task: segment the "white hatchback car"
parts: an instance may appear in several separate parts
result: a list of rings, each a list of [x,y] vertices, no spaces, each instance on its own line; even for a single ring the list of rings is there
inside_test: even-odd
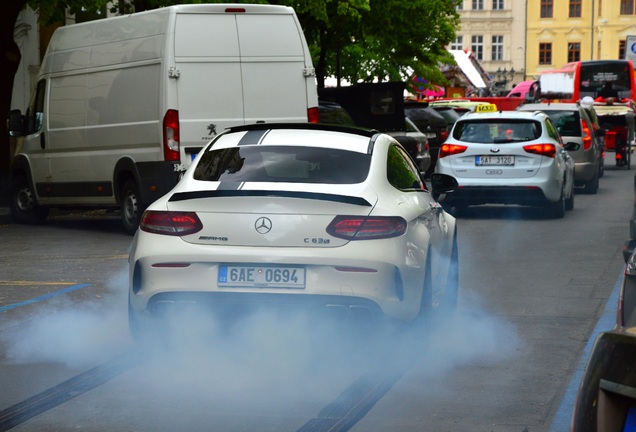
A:
[[[436,172],[455,176],[459,185],[457,190],[444,196],[443,205],[453,206],[459,211],[467,206],[492,203],[538,206],[546,208],[553,217],[562,218],[567,210],[572,209],[574,204],[574,163],[567,150],[576,150],[580,145],[576,143],[564,144],[552,120],[543,112],[500,111],[496,112],[466,114],[457,121],[447,141],[441,146]]]
[[[455,307],[458,293],[458,258],[456,221],[432,197],[411,157],[397,141],[384,133],[337,126],[304,124],[258,124],[232,128],[219,135],[201,151],[176,188],[146,209],[130,251],[129,319],[133,335],[153,327],[164,313],[196,305],[226,317],[258,307],[336,309],[352,315],[359,314],[413,321],[444,305]],[[446,193],[458,185],[454,178],[438,174],[431,179],[435,193]]]

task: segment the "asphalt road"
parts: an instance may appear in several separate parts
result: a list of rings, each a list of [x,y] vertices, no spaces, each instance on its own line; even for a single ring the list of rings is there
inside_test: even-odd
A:
[[[458,221],[461,289],[458,315],[432,324],[427,330],[398,327],[375,333],[359,328],[347,329],[330,322],[308,320],[302,316],[285,317],[257,316],[228,333],[197,331],[216,327],[214,322],[202,322],[179,333],[176,348],[151,351],[133,348],[126,327],[126,256],[131,239],[123,233],[118,216],[99,213],[56,214],[42,226],[0,225],[0,405],[0,430],[30,431],[105,430],[166,431],[170,430],[277,431],[551,431],[562,430],[569,419],[567,395],[593,333],[623,269],[622,245],[627,236],[633,198],[633,172],[608,166],[597,195],[576,194],[574,209],[561,220],[545,218],[541,211],[511,207],[483,207],[471,209]]]

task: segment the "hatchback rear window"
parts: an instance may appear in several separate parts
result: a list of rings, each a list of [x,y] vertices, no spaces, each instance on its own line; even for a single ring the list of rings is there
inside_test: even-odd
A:
[[[552,110],[543,110],[554,122],[561,136],[575,136],[580,137],[582,133],[581,129],[580,116],[578,111]]]
[[[518,119],[490,119],[484,120],[466,121],[458,122],[453,130],[453,138],[461,141],[479,143],[500,143],[529,141],[537,139],[541,136],[541,123],[537,121]]]
[[[205,181],[258,182],[319,183],[330,184],[353,184],[363,182],[368,174],[371,155],[343,150],[296,146],[241,146],[207,151],[201,155],[194,173],[194,179]]]

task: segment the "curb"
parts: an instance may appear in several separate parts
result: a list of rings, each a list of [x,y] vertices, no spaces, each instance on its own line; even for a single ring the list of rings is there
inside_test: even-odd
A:
[[[3,225],[12,223],[12,219],[10,211],[8,207],[0,207],[0,225]]]

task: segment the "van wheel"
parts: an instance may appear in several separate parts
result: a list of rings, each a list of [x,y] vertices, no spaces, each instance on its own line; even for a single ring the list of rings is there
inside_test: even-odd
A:
[[[36,201],[35,194],[25,176],[19,176],[12,182],[10,207],[13,220],[17,223],[26,224],[41,224],[47,217],[49,212],[49,208],[44,208],[39,206]]]
[[[132,180],[126,181],[122,190],[121,201],[121,205],[122,221],[124,229],[128,234],[133,235],[138,228],[143,210],[139,195],[137,184]]]

